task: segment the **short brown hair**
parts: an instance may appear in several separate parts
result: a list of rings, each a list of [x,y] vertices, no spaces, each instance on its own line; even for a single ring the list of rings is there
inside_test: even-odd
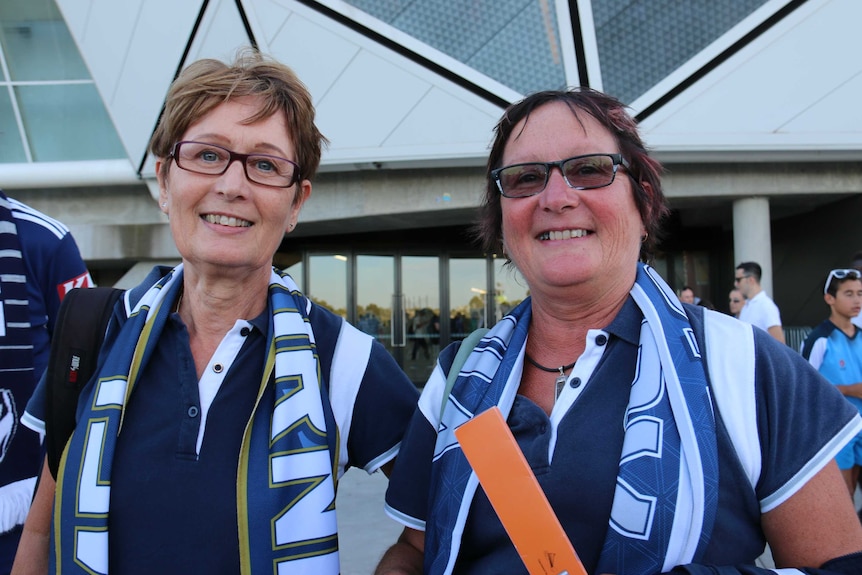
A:
[[[249,125],[281,111],[285,114],[288,135],[295,148],[295,161],[299,167],[300,179],[313,179],[319,166],[322,149],[328,142],[314,124],[315,112],[310,92],[290,68],[252,49],[239,51],[235,60],[229,64],[213,59],[203,59],[194,62],[184,69],[172,84],[166,98],[164,111],[150,142],[150,152],[160,158],[167,158],[176,142],[180,140],[189,127],[223,103],[236,98],[251,96],[260,98],[262,102],[260,110],[246,121]],[[166,161],[162,167],[164,175],[170,164]]]
[[[527,120],[532,112],[545,105],[556,102],[565,103],[577,118],[580,111],[589,114],[611,133],[617,142],[621,154],[629,163],[628,173],[633,183],[634,198],[647,234],[641,246],[640,258],[644,261],[650,261],[661,234],[661,222],[669,213],[661,185],[662,168],[659,162],[649,155],[639,134],[636,121],[628,113],[620,101],[606,94],[587,88],[580,87],[570,89],[537,92],[508,107],[494,129],[495,134],[486,169],[486,188],[478,219],[472,230],[486,252],[496,252],[502,242],[502,222],[501,195],[490,173],[493,169],[499,168],[506,145],[516,125],[523,120]]]

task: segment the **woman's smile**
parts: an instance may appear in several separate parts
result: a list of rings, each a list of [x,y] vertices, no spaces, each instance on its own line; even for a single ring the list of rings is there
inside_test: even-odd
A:
[[[206,214],[201,216],[206,222],[222,226],[235,227],[249,227],[253,225],[252,222],[232,216],[212,214]]]
[[[538,239],[543,241],[554,240],[564,240],[575,239],[585,237],[591,232],[583,229],[565,229],[567,230],[555,231],[547,231],[539,234]]]

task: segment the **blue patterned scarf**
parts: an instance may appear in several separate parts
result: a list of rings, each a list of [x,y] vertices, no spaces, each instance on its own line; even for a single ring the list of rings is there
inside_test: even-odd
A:
[[[328,434],[326,429],[337,429],[323,406],[318,357],[308,315],[310,304],[288,275],[272,272],[268,294],[273,315],[273,339],[268,342],[266,362],[256,404],[243,438],[237,477],[237,504],[241,573],[337,574],[339,570],[335,508],[335,470],[337,453],[337,431]],[[51,561],[52,569],[59,567],[63,573],[108,574],[110,477],[116,439],[122,428],[124,408],[138,385],[147,385],[138,379],[153,352],[182,285],[182,266],[178,266],[149,289],[135,305],[99,371],[82,394],[85,409],[61,461],[54,508],[54,537]],[[232,542],[212,542],[216,545],[226,545]]]
[[[636,281],[630,294],[644,315],[639,344],[640,353],[626,413],[622,415],[625,435],[607,535],[596,573],[657,573],[694,560],[705,548],[714,522],[718,477],[715,420],[705,372],[706,368],[690,324],[678,299],[664,281],[649,267],[639,263]],[[529,297],[491,330],[476,347],[460,371],[440,422],[432,471],[433,475],[425,543],[425,574],[451,574],[455,564],[466,519],[478,482],[452,432],[460,424],[496,404],[507,417],[520,385],[520,368],[531,316],[531,303]]]

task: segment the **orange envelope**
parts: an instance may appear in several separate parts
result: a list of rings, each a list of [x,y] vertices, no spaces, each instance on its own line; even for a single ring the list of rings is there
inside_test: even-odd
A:
[[[530,575],[588,575],[579,559],[511,432],[497,407],[493,407],[457,428],[455,434],[466,456]]]

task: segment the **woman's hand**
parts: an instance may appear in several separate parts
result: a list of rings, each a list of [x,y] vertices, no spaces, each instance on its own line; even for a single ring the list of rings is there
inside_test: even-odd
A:
[[[385,552],[373,575],[422,575],[424,556],[424,532],[405,527],[398,541]]]

